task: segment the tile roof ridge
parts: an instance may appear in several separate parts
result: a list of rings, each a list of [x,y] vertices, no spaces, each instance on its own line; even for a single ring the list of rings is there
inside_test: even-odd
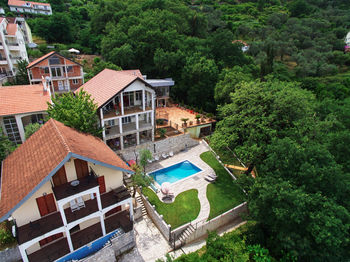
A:
[[[57,132],[58,135],[62,142],[62,143],[67,150],[69,154],[69,152],[73,152],[70,149],[68,144],[65,138],[56,124],[56,121],[59,122],[59,121],[53,119],[52,118],[52,122],[54,127]]]

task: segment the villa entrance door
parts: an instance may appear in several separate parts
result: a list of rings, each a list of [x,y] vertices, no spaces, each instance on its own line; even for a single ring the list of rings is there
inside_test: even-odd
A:
[[[86,161],[79,159],[75,159],[74,161],[77,177],[78,179],[87,176],[89,173],[88,165]]]

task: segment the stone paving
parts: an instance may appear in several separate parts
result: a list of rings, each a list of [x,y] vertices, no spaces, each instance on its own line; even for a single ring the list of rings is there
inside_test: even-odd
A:
[[[141,220],[134,224],[135,235],[136,241],[136,245],[131,251],[120,256],[117,261],[120,262],[150,262],[162,257],[172,249],[169,244],[161,234],[160,232],[153,223],[147,215]]]
[[[158,169],[164,168],[185,160],[188,160],[201,169],[202,171],[194,175],[184,179],[178,182],[171,184],[170,189],[174,193],[175,197],[182,192],[186,191],[190,189],[198,189],[198,196],[201,206],[200,212],[198,216],[194,222],[205,220],[208,218],[210,210],[210,206],[206,196],[206,188],[209,183],[203,178],[210,174],[215,174],[214,170],[203,161],[200,159],[200,154],[209,150],[201,141],[200,144],[180,153],[176,154],[172,157],[158,161],[154,163],[147,165],[146,172],[150,172],[154,171]],[[159,199],[162,199],[163,194],[160,192],[157,193]]]

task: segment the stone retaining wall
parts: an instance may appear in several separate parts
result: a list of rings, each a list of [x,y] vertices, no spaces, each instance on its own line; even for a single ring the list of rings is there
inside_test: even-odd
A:
[[[141,194],[142,199],[145,207],[147,211],[148,215],[159,230],[167,241],[170,241],[170,237],[171,227],[164,221],[163,216],[158,213],[155,209],[155,208],[148,200],[145,196]]]
[[[18,261],[22,259],[21,256],[18,246],[12,248],[8,248],[2,251],[0,251],[0,261],[3,262],[9,262]]]
[[[183,134],[171,137],[166,138],[158,141],[150,142],[145,143],[131,148],[122,150],[117,152],[119,154],[127,161],[134,159],[135,161],[135,152],[138,153],[141,149],[146,148],[150,150],[154,156],[156,155],[161,156],[162,153],[167,153],[171,152],[177,153],[183,150],[187,147],[188,148],[200,144],[197,140],[192,139],[188,133],[187,134]]]
[[[121,235],[109,241],[109,244],[108,244],[103,248],[94,254],[86,258],[80,260],[80,262],[115,262],[116,260],[116,256],[118,256],[123,253],[133,248],[136,244],[135,239],[134,230],[131,230],[131,231]]]

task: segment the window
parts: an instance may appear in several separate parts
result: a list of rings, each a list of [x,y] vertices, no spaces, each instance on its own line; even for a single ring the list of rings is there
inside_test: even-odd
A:
[[[55,67],[51,68],[51,73],[53,77],[58,77],[62,76],[61,68],[59,67]]]
[[[58,87],[60,91],[64,90],[63,83],[62,81],[58,81]]]
[[[106,120],[107,126],[115,126],[115,120],[107,120],[107,122]]]
[[[44,72],[45,74],[49,74],[49,67],[44,67]]]
[[[49,64],[52,65],[56,65],[60,64],[60,59],[56,56],[52,56],[54,57],[49,58]]]
[[[17,144],[21,144],[22,143],[18,128],[15,117],[11,116],[12,117],[4,117],[3,119],[5,130],[7,135],[10,140],[11,141]]]
[[[77,85],[79,82],[79,80],[77,79],[73,79],[72,81],[74,85]]]
[[[31,121],[33,124],[36,123],[43,124],[44,122],[43,118],[44,120],[44,118],[42,114],[36,114],[31,116]]]
[[[127,117],[123,117],[122,120],[122,124],[130,123],[131,121],[131,117],[129,116]]]
[[[141,101],[142,99],[142,91],[138,91],[136,92],[135,93],[136,99],[137,101]]]
[[[67,66],[66,69],[67,67],[67,72],[72,72],[73,70],[73,66]]]

